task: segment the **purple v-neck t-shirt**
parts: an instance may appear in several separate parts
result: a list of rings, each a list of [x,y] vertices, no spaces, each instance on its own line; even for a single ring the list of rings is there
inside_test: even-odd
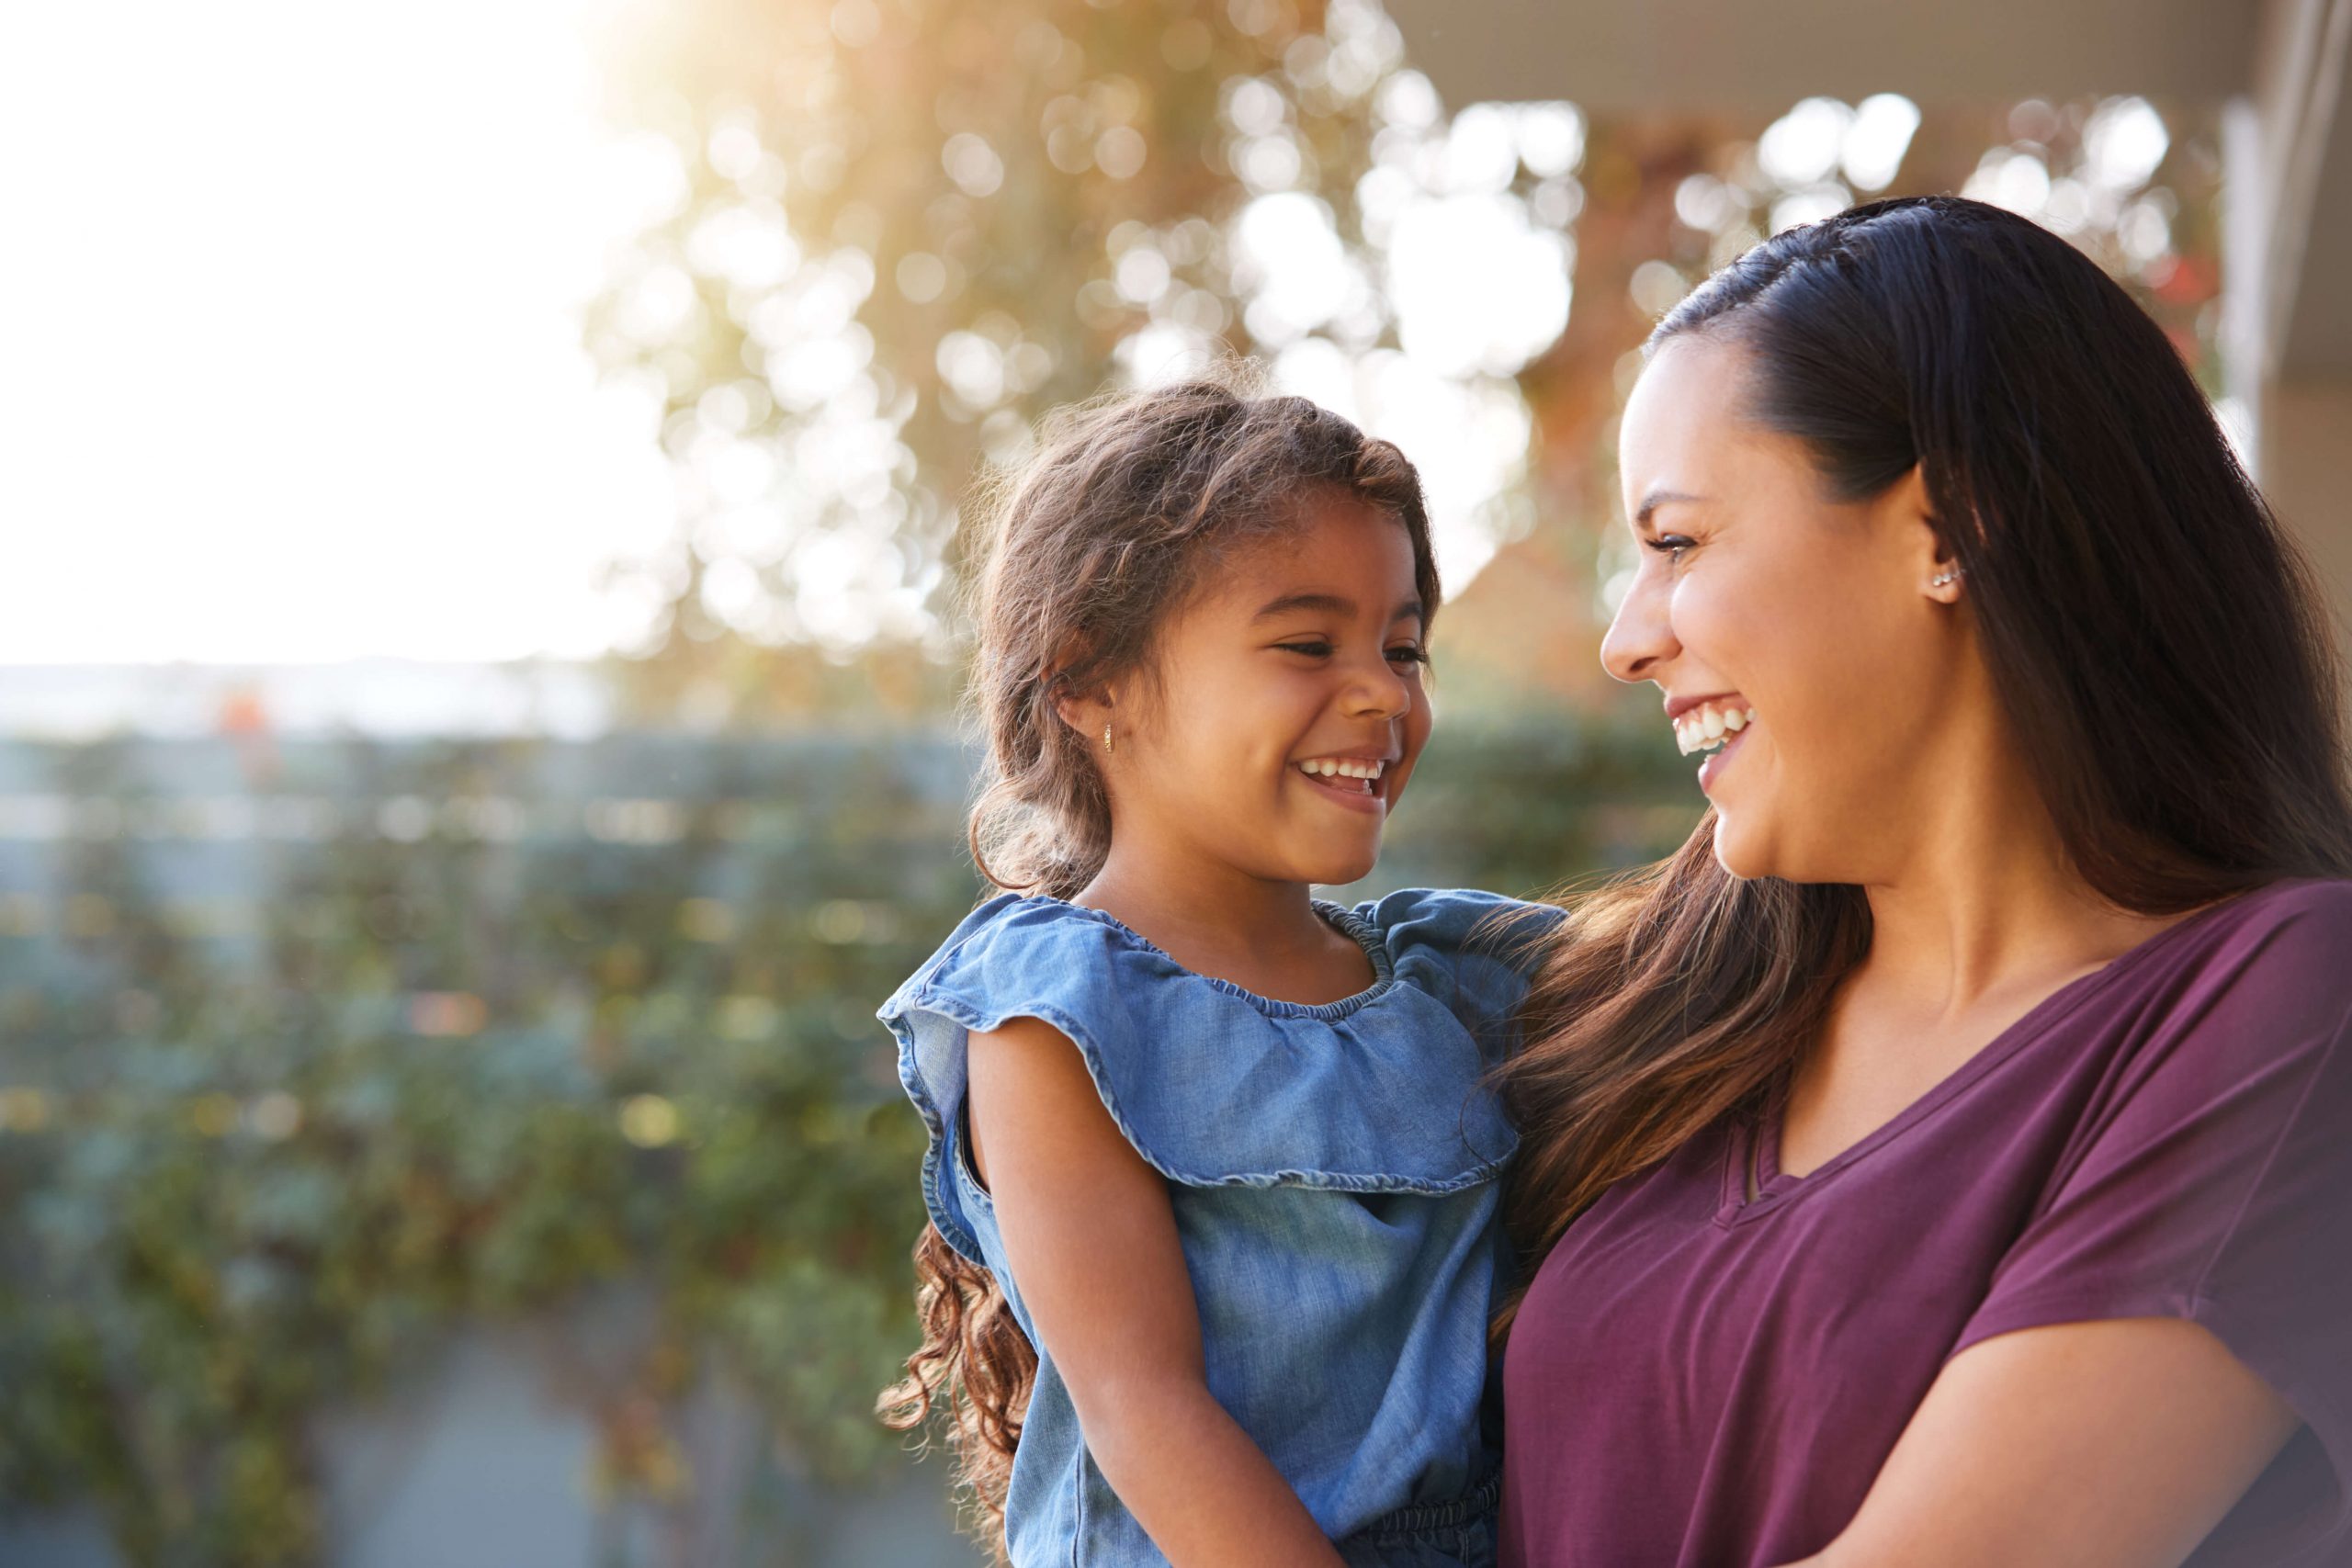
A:
[[[1516,1318],[1505,1360],[1504,1568],[1770,1568],[1816,1553],[1846,1527],[1944,1362],[1983,1339],[2041,1325],[2127,1317],[2180,1317],[2203,1325],[2296,1410],[2305,1426],[2190,1560],[2195,1568],[2309,1568],[2352,1558],[2352,882],[2279,883],[2196,913],[2052,994],[1894,1119],[1801,1179],[1776,1166],[1777,1104],[1755,1132],[1730,1119],[1611,1191],[1573,1224],[1542,1265]],[[1761,1187],[1752,1201],[1744,1177],[1752,1153]]]

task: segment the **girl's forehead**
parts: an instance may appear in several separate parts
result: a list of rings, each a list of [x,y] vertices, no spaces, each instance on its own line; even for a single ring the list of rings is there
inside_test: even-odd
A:
[[[1385,607],[1414,596],[1417,576],[1413,541],[1401,520],[1355,502],[1348,509],[1301,519],[1298,526],[1282,534],[1239,543],[1220,558],[1202,596],[1230,611],[1238,606],[1253,615],[1269,601],[1304,596],[1344,599]]]

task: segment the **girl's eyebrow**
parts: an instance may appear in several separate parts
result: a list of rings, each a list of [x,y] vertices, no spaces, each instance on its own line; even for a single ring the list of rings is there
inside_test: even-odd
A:
[[[1328,612],[1352,617],[1358,608],[1351,599],[1326,592],[1305,592],[1283,595],[1268,603],[1251,617],[1252,624],[1294,611],[1309,610]],[[1404,600],[1392,614],[1391,621],[1408,617],[1420,618],[1423,614],[1421,603],[1416,595]]]

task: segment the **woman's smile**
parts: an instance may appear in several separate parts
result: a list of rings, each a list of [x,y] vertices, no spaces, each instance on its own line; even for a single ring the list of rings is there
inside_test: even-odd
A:
[[[1724,736],[1718,741],[1709,742],[1717,748],[1707,756],[1697,770],[1697,781],[1703,793],[1712,793],[1712,787],[1728,766],[1733,754],[1738,750],[1747,736],[1743,730]]]
[[[1756,710],[1736,692],[1695,699],[1668,699],[1667,711],[1679,750],[1685,755],[1707,753],[1698,771],[1698,781],[1703,792],[1722,772],[1757,718]]]

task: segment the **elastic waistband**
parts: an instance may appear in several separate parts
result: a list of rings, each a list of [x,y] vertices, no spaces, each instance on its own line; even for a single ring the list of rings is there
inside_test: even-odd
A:
[[[1364,1527],[1358,1534],[1382,1538],[1413,1537],[1454,1529],[1494,1511],[1499,1503],[1501,1473],[1498,1469],[1478,1488],[1444,1502],[1407,1506],[1380,1517]]]

